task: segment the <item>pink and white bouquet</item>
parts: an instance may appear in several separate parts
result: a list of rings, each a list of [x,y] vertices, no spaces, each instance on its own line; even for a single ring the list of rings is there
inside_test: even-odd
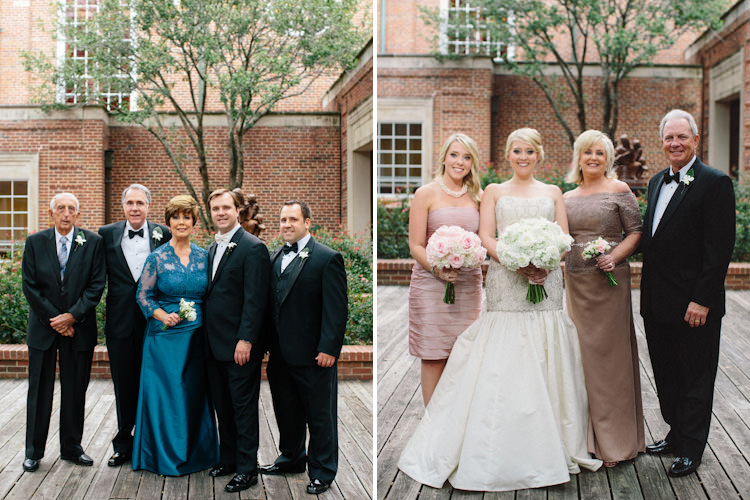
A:
[[[606,253],[611,249],[611,245],[604,239],[601,236],[596,239],[586,244],[582,252],[582,257],[587,260]],[[607,277],[609,286],[613,287],[619,284],[611,271],[604,271]]]
[[[486,249],[481,245],[481,241],[477,234],[465,230],[458,226],[440,226],[429,239],[426,248],[426,254],[427,260],[431,267],[460,269],[461,268],[478,268],[486,258]],[[443,302],[450,304],[455,303],[455,288],[453,282],[446,282],[445,292]]]
[[[509,226],[499,236],[496,249],[500,263],[512,271],[532,265],[541,269],[551,270],[560,265],[560,260],[564,252],[570,250],[573,239],[569,235],[564,233],[559,225],[552,221],[540,217],[524,219]],[[529,282],[526,299],[530,302],[536,304],[548,297],[543,285],[539,285]]]

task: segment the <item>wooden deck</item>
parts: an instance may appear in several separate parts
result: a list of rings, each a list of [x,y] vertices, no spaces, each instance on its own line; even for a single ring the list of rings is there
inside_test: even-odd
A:
[[[750,342],[748,323],[750,319],[750,291],[729,291],[727,298],[728,313],[723,322],[720,362],[716,381],[712,423],[708,444],[697,473],[681,478],[669,478],[667,471],[673,459],[669,456],[663,458],[642,454],[632,461],[593,473],[584,471],[565,484],[547,488],[521,490],[514,492],[488,493],[453,490],[448,483],[440,490],[418,484],[397,469],[397,461],[402,449],[423,414],[422,396],[419,385],[420,373],[419,361],[409,355],[407,346],[408,324],[407,287],[379,286],[377,290],[378,329],[377,334],[377,498],[394,500],[427,499],[519,499],[663,500],[667,499],[690,500],[750,500]],[[661,418],[641,318],[637,311],[639,291],[634,289],[633,293],[640,360],[647,443],[665,436],[666,425]]]
[[[59,460],[59,383],[56,389],[53,412],[45,457],[41,460],[39,470],[33,473],[23,473],[27,380],[0,379],[0,499],[37,500],[67,499],[78,500],[135,499],[141,500],[288,499],[315,498],[304,491],[308,480],[306,473],[283,476],[261,476],[258,485],[239,493],[226,493],[223,488],[232,476],[213,479],[204,471],[181,477],[166,477],[148,472],[134,472],[130,466],[111,468],[105,464],[112,452],[111,441],[116,429],[116,410],[111,380],[92,380],[87,393],[83,448],[95,461],[94,467],[81,467]],[[373,381],[340,381],[338,407],[339,429],[339,468],[337,477],[331,489],[318,496],[323,499],[371,500],[373,489],[373,421],[372,417]],[[261,386],[260,417],[261,426],[259,460],[261,464],[270,463],[277,457],[278,430],[273,412],[268,384],[264,381]]]

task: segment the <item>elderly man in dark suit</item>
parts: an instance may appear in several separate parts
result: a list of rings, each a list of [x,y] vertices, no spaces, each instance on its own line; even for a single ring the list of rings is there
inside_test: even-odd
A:
[[[56,362],[59,354],[59,374],[61,389],[60,422],[60,448],[61,458],[79,465],[91,466],[94,462],[84,451],[81,445],[84,423],[85,395],[89,381],[94,347],[97,342],[97,327],[95,310],[105,287],[104,249],[100,235],[75,226],[79,213],[79,201],[72,193],[58,193],[50,202],[50,214],[55,226],[30,235],[25,244],[22,265],[22,284],[24,293],[29,303],[29,318],[27,342],[29,352],[26,445],[23,469],[28,472],[36,471],[44,454],[52,409]]]
[[[718,363],[721,321],[725,311],[724,281],[735,241],[735,203],[732,182],[727,175],[704,164],[696,156],[699,136],[695,120],[688,112],[673,109],[663,119],[660,126],[662,144],[670,167],[654,175],[648,185],[648,204],[641,243],[643,261],[641,308],[662,415],[670,430],[665,438],[647,447],[647,452],[656,454],[673,453],[676,457],[668,472],[672,476],[683,476],[695,471],[699,465],[707,441],[711,417],[714,384]]]
[[[310,236],[311,212],[307,203],[294,200],[285,203],[280,212],[280,231],[285,244],[272,255],[271,303],[273,323],[269,362],[267,370],[276,418],[280,433],[280,455],[272,464],[261,467],[261,473],[268,474],[304,472],[306,463],[310,481],[305,491],[310,494],[318,494],[328,489],[336,474],[338,461],[337,420],[337,361],[342,347],[348,315],[346,270],[341,254],[316,241]],[[307,453],[305,449],[306,426],[310,436]]]
[[[147,256],[158,247],[172,238],[168,227],[146,220],[151,200],[151,194],[147,187],[140,184],[132,184],[122,192],[122,204],[126,220],[117,222],[100,227],[98,232],[104,241],[108,287],[106,302],[106,321],[105,330],[110,366],[116,401],[118,424],[118,431],[112,442],[114,452],[107,462],[109,466],[118,466],[130,461],[133,438],[132,434],[136,416],[144,331],[147,323],[138,306],[135,298],[139,279]]]

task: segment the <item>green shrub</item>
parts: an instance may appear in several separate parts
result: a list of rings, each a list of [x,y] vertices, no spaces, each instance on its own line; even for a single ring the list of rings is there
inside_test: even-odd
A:
[[[732,259],[733,262],[750,262],[750,186],[740,186],[735,183],[736,211],[736,239]]]
[[[408,238],[409,212],[410,200],[406,197],[398,202],[378,200],[377,207],[377,257],[384,259],[409,258],[410,254]]]

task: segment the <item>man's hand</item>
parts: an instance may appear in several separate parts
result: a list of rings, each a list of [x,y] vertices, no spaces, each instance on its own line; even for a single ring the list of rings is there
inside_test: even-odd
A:
[[[325,353],[320,352],[315,359],[320,367],[324,368],[328,368],[333,366],[336,361],[335,357]]]
[[[694,302],[689,302],[687,310],[684,319],[689,325],[692,329],[693,328],[705,325],[708,312],[709,312],[709,308],[701,305]]]
[[[67,312],[58,315],[50,319],[50,326],[56,331],[64,336],[72,336],[72,332],[70,335],[66,335],[70,329],[72,331],[72,326],[75,322],[75,318],[73,317],[71,313]]]
[[[68,337],[73,337],[75,333],[74,327],[72,326],[68,326],[67,329],[59,333],[63,336]]]
[[[252,343],[240,339],[237,343],[234,355],[234,362],[240,366],[242,366],[248,362],[249,362],[252,348]]]

